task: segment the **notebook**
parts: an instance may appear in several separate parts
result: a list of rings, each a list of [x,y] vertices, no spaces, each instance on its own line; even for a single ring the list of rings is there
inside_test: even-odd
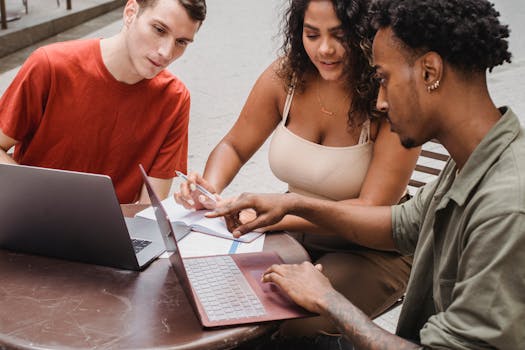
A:
[[[181,205],[175,202],[173,195],[161,202],[168,214],[170,221],[175,225],[187,225],[191,230],[228,239],[235,240],[246,243],[251,242],[263,234],[262,232],[250,232],[238,238],[235,238],[228,229],[223,218],[206,218],[205,216],[206,210],[193,211],[185,208]],[[135,216],[156,220],[155,215],[152,208],[148,208],[139,213]]]
[[[186,225],[172,226],[163,205],[155,194],[144,171],[141,166],[142,174],[167,251],[172,253],[169,259],[175,273],[201,324],[206,327],[226,326],[303,317],[314,315],[295,304],[277,285],[260,282],[262,273],[271,265],[283,263],[282,259],[274,252],[265,252],[198,257],[182,258],[177,243],[176,232],[180,230],[190,230]]]
[[[144,268],[165,250],[157,225],[149,220],[138,218],[124,218],[110,178],[108,176],[19,165],[0,164],[0,212],[2,218],[0,222],[0,248],[21,252],[41,255],[130,270],[139,270]]]

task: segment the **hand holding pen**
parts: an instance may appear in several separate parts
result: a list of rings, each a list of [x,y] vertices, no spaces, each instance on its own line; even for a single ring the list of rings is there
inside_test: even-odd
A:
[[[182,172],[176,171],[176,175],[186,180],[180,184],[180,191],[174,194],[175,201],[188,209],[213,209],[217,200],[220,200],[220,196],[214,193],[215,191],[212,185],[211,185],[197,173],[191,173],[188,175],[183,174]]]

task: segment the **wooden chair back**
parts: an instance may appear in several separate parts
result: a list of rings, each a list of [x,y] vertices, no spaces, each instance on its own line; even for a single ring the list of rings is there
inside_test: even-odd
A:
[[[416,164],[416,166],[409,182],[408,189],[409,194],[412,196],[416,193],[417,189],[436,178],[444,167],[450,156],[446,149],[436,140],[432,140],[422,145],[422,150]]]

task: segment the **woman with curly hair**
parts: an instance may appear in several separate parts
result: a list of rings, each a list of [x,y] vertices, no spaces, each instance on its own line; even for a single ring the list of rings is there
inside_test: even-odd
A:
[[[188,208],[201,208],[210,205],[197,191],[192,191],[193,183],[198,183],[214,193],[221,193],[241,168],[273,132],[269,153],[270,166],[275,175],[289,186],[289,191],[316,197],[365,205],[390,205],[399,202],[405,195],[408,182],[420,149],[406,150],[400,143],[399,137],[390,131],[387,121],[374,109],[378,86],[369,62],[371,45],[368,17],[369,0],[291,0],[284,19],[282,55],[264,71],[255,84],[236,123],[210,154],[203,176],[193,172],[175,195],[176,200]],[[377,315],[389,307],[404,293],[411,267],[411,260],[392,252],[381,252],[354,245],[301,218],[288,216],[277,224],[266,228],[267,231],[284,230],[292,232],[307,250],[313,261],[320,262],[335,288],[372,317]],[[335,327],[326,319],[318,317],[289,321],[282,327],[282,333],[288,335],[314,335],[319,332],[336,333]]]

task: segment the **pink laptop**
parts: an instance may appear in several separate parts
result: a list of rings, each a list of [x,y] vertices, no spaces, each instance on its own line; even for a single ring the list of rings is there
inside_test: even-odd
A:
[[[314,315],[294,303],[280,288],[273,284],[264,283],[260,281],[262,273],[271,265],[284,263],[279,255],[274,252],[264,252],[184,258],[180,254],[172,225],[169,220],[167,214],[160,201],[152,189],[144,169],[140,166],[145,183],[167,251],[172,253],[169,259],[185,293],[204,327],[226,326],[268,321],[305,317]],[[176,230],[189,230],[189,228],[176,226]]]

